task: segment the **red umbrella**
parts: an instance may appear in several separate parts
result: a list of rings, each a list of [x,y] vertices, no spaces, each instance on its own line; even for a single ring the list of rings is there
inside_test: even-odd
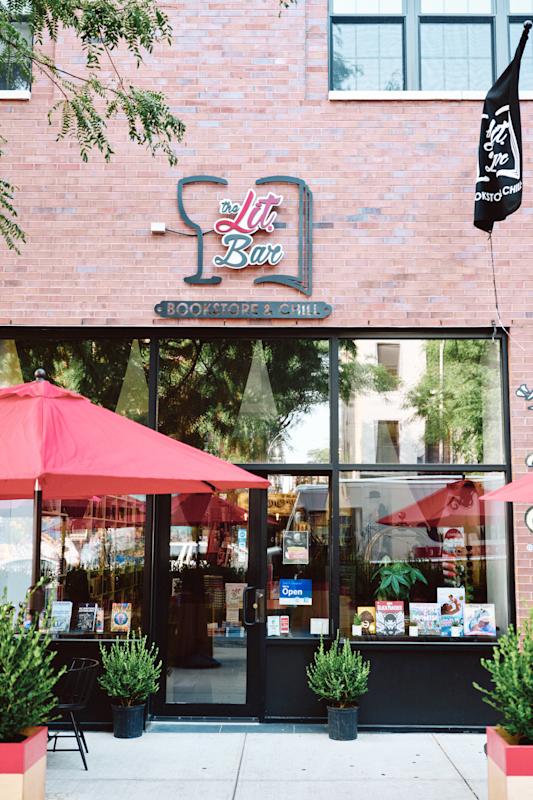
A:
[[[487,493],[482,496],[482,500],[489,501],[526,502],[533,502],[533,473],[529,473],[510,482],[502,487]]]
[[[202,524],[209,525],[224,523],[237,524],[246,522],[247,518],[246,510],[215,495],[195,493],[197,494],[180,494],[173,497],[171,509],[171,524],[189,526]]]
[[[178,492],[201,492],[239,488],[268,488],[269,482],[218,458],[170,438],[92,403],[80,395],[57,387],[44,380],[42,371],[38,371],[34,382],[0,389],[0,499],[34,498],[34,539],[33,584],[38,580],[40,572],[40,525],[42,510],[42,498],[67,499],[104,494],[168,494]]]
[[[476,524],[482,524],[484,513],[477,490],[476,485],[470,480],[460,480],[453,482],[410,505],[378,520],[382,525],[415,527],[420,526],[437,527],[460,526],[464,525],[465,521],[470,520]]]

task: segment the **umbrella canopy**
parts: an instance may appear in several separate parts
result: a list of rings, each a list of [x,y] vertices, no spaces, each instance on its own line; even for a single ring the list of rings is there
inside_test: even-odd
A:
[[[378,520],[381,525],[414,527],[421,526],[436,527],[463,526],[467,520],[477,525],[483,524],[484,512],[475,484],[470,480],[461,480],[453,482],[410,505]]]
[[[533,473],[529,473],[497,489],[483,495],[482,499],[486,501],[528,502],[533,502]]]
[[[246,510],[213,494],[198,494],[178,494],[172,498],[171,513],[171,524],[184,526],[203,525],[209,526],[222,523],[234,524],[245,523],[248,517]]]
[[[44,498],[68,499],[104,494],[168,494],[176,492],[201,492],[239,488],[268,488],[269,482],[218,458],[175,440],[94,404],[80,395],[57,387],[44,380],[0,389],[0,498],[33,498],[35,481],[38,480]]]

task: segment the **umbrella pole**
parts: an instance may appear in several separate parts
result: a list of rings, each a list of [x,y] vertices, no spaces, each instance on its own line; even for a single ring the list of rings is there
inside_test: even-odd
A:
[[[42,491],[38,479],[36,479],[34,488],[33,511],[33,555],[32,560],[31,593],[29,605],[30,611],[37,614],[44,609],[44,592],[43,587],[35,588],[40,579],[41,563],[41,541],[42,519]]]

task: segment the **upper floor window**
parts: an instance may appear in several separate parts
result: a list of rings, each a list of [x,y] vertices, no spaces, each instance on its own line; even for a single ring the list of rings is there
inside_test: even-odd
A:
[[[379,0],[331,0],[330,88],[334,90],[355,91],[387,91],[410,90],[437,91],[487,91],[496,77],[505,67],[513,54],[521,34],[524,20],[533,13],[533,0]],[[520,84],[522,89],[533,89],[533,49],[529,46],[524,55]]]
[[[16,52],[14,47],[0,38],[0,91],[29,91],[31,87],[31,64],[24,62]],[[10,23],[21,38],[31,45],[32,39],[32,31],[30,22],[25,14],[20,14],[16,19],[10,20]]]

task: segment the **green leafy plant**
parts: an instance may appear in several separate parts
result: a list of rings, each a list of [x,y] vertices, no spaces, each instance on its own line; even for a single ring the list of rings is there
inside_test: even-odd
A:
[[[518,631],[511,624],[506,634],[502,635],[493,649],[493,659],[481,659],[481,665],[490,673],[493,688],[487,689],[474,682],[474,687],[482,693],[484,702],[498,711],[502,718],[501,726],[510,736],[515,737],[520,744],[533,744],[533,611]]]
[[[395,598],[398,599],[408,599],[411,591],[417,580],[427,585],[427,580],[421,571],[417,568],[406,562],[387,562],[382,564],[374,574],[372,579],[379,579],[379,583],[375,593],[378,598],[385,599]]]
[[[362,625],[362,621],[360,615],[356,612],[355,614],[354,612],[353,620],[352,624],[355,626],[360,626]]]
[[[100,642],[100,651],[104,673],[99,679],[100,684],[110,697],[118,701],[118,705],[129,706],[139,705],[145,702],[149,695],[155,693],[158,689],[161,670],[161,661],[158,661],[158,648],[152,643],[148,648],[147,637],[134,632],[124,640],[116,640],[109,649]]]
[[[367,692],[368,677],[370,672],[370,663],[364,660],[359,651],[352,651],[349,641],[345,640],[342,646],[340,642],[340,633],[327,651],[321,638],[319,649],[315,652],[313,661],[306,669],[309,688],[321,699],[327,700],[328,705],[343,708],[357,705],[358,698]]]
[[[57,670],[53,667],[54,652],[49,649],[50,635],[38,630],[37,621],[26,622],[26,614],[27,602],[19,604],[18,610],[8,601],[5,593],[0,608],[0,742],[12,742],[21,741],[24,737],[24,730],[30,727],[42,725],[54,718],[54,711],[57,701],[53,693],[53,689],[65,668]]]

